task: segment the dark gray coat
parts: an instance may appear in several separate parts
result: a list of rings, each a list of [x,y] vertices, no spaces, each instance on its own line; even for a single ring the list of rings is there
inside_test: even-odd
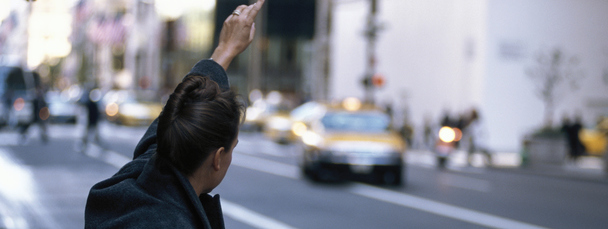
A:
[[[157,156],[156,133],[158,118],[150,126],[136,147],[133,160],[124,166],[112,177],[96,184],[90,190],[85,209],[85,228],[210,228],[225,228],[219,199],[219,195],[211,196],[207,194],[197,195],[185,175],[179,171],[166,160],[161,157]],[[229,86],[227,77],[222,67],[213,61],[203,60],[196,64],[188,75],[195,74],[209,76],[219,84],[222,89],[227,90]]]

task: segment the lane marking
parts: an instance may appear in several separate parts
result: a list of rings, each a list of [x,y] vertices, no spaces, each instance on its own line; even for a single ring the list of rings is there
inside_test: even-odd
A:
[[[232,164],[238,166],[255,170],[275,175],[289,178],[294,179],[300,179],[300,173],[298,167],[291,165],[261,158],[247,155],[238,153],[238,156],[232,157]]]
[[[296,229],[295,228],[269,217],[248,209],[242,206],[222,198],[221,202],[223,214],[233,219],[244,223],[256,228]],[[94,148],[88,148],[85,152],[86,155],[93,158],[98,159],[119,169],[127,163],[131,161],[131,159],[124,155],[111,150],[104,150],[97,146]],[[270,163],[271,161],[258,158],[246,158],[250,156],[245,156],[245,159],[264,164]],[[273,162],[272,166],[277,166],[278,170],[276,171],[281,171],[281,165],[285,173],[285,169],[290,169],[285,166],[280,164],[282,163]],[[247,164],[241,161],[244,160],[239,158],[237,163]],[[261,169],[255,166],[249,166],[251,167]],[[235,164],[234,157],[232,163]],[[297,179],[297,177],[287,177]]]
[[[31,216],[43,225],[50,229],[60,228],[58,224],[48,211],[48,210],[40,201],[37,194],[38,188],[31,170],[21,164],[17,159],[13,158],[10,152],[6,149],[0,148],[0,201],[8,201],[5,203],[0,203],[0,217],[2,217],[2,223],[8,228],[29,228],[28,222],[26,221],[23,213],[30,212]]]
[[[286,153],[292,151],[283,149],[290,146],[285,145],[281,145],[277,143],[271,141],[256,139],[252,140],[242,140],[235,149],[241,153],[253,155],[258,154],[263,154],[278,157],[288,157],[293,155]],[[240,151],[241,148],[246,150]],[[254,148],[256,150],[250,150]]]
[[[258,213],[254,211],[248,209],[240,205],[231,202],[226,200],[222,200],[222,207],[224,214],[236,220],[257,228],[290,229],[295,229],[295,228],[266,216]]]
[[[484,226],[496,228],[543,228],[543,227],[522,222],[469,209],[443,203],[403,193],[355,182],[353,187],[349,189],[349,192],[358,195],[426,212],[441,216]],[[243,167],[275,175],[296,179],[300,178],[298,167],[291,165],[246,155],[240,154],[233,158],[233,164]],[[466,183],[471,184],[472,188],[481,191],[489,190],[489,182],[482,180],[460,176],[454,180],[452,185],[456,185],[455,183],[464,181]]]
[[[385,202],[419,210],[437,215],[488,227],[495,228],[508,228],[531,229],[545,228],[540,226],[534,225],[489,214],[439,202],[403,193],[380,188],[364,184],[358,183],[350,188],[350,192],[355,194]]]

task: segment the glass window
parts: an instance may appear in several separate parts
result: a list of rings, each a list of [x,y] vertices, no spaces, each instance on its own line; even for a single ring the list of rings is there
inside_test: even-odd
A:
[[[343,131],[370,132],[382,132],[387,130],[389,125],[389,119],[388,115],[381,113],[360,113],[338,112],[326,114],[321,120],[321,122],[326,129],[326,130]]]

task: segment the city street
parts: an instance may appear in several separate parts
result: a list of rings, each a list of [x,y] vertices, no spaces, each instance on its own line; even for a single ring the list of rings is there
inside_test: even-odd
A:
[[[230,169],[222,184],[212,192],[221,194],[226,228],[489,228],[604,228],[608,223],[608,182],[594,182],[512,172],[508,169],[495,169],[474,167],[452,166],[442,171],[432,166],[432,156],[423,154],[408,155],[407,184],[401,187],[381,186],[356,182],[316,183],[308,180],[301,175],[298,166],[299,153],[296,146],[276,144],[267,140],[259,133],[241,132]],[[84,224],[84,208],[88,191],[93,184],[109,177],[128,161],[137,142],[144,132],[146,127],[127,127],[101,123],[102,147],[91,145],[82,154],[78,142],[85,128],[81,125],[54,124],[49,127],[50,139],[45,145],[38,137],[36,128],[31,129],[29,139],[20,144],[18,134],[7,130],[0,130],[0,228],[82,228]]]

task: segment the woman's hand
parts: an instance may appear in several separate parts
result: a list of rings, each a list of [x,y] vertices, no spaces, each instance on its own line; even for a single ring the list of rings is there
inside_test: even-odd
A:
[[[243,5],[238,6],[235,11],[224,21],[220,34],[218,46],[214,51],[211,58],[219,64],[226,70],[233,58],[244,51],[252,41],[255,33],[255,25],[254,20],[266,0],[258,0],[257,2],[249,6]]]

